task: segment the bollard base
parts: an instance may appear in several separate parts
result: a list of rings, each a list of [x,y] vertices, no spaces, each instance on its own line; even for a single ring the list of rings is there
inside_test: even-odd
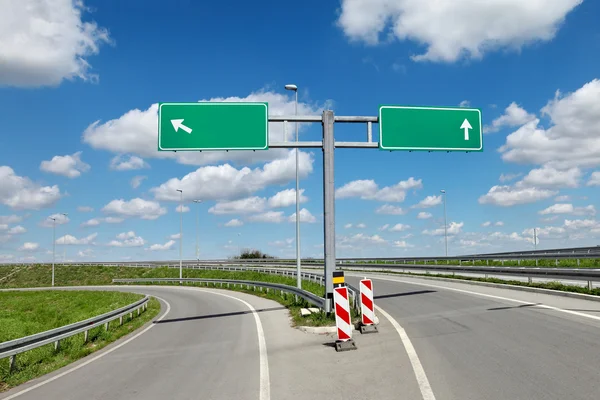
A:
[[[350,340],[342,341],[336,341],[335,344],[335,348],[337,352],[347,351],[352,350],[356,350],[357,348],[355,343],[353,339],[348,339]]]
[[[378,333],[378,329],[376,325],[373,324],[369,325],[362,325],[361,323],[360,328],[360,330],[361,334]]]

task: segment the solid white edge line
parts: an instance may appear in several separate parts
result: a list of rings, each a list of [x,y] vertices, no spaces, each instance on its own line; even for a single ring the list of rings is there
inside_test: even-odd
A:
[[[123,342],[88,360],[59,374],[52,377],[30,387],[2,399],[3,400],[10,400],[22,395],[60,378],[73,372],[107,355],[129,343],[153,328],[156,324],[152,323],[151,325]],[[163,315],[158,318],[155,322],[161,321],[170,311],[171,307],[167,301],[157,296],[152,296],[167,304],[167,309]]]
[[[389,314],[380,307],[376,305],[375,306],[378,312],[388,319],[389,322],[393,325],[400,337],[413,369],[423,400],[434,400],[436,399],[426,374],[415,349],[411,341],[403,327]]]
[[[408,280],[386,278],[377,276],[373,279],[387,280],[386,281],[394,282],[417,285],[447,290],[489,298],[506,301],[513,302],[520,304],[531,305],[540,308],[546,309],[590,319],[600,321],[600,316],[597,316],[575,311],[568,310],[544,304],[539,304],[521,300],[500,296],[476,292],[468,290],[449,287],[412,281]]]
[[[253,314],[257,330],[259,350],[259,379],[260,383],[259,388],[259,400],[270,400],[270,381],[268,359],[266,341],[262,323],[258,313],[252,305],[244,300],[237,297],[216,291],[190,287],[183,287],[180,289],[192,290],[215,294],[239,301],[245,305]]]

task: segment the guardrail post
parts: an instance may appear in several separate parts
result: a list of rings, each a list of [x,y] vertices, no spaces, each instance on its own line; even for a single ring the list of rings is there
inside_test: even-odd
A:
[[[120,316],[119,319],[119,326],[122,326],[123,324],[123,316]]]
[[[580,264],[580,260],[579,259],[575,260],[577,261],[577,265],[579,268]]]
[[[16,364],[16,355],[11,355],[9,358],[8,374],[12,373],[15,368]]]
[[[518,259],[517,262],[518,260],[518,266],[520,266],[520,261],[522,260]]]
[[[110,320],[108,323],[107,321],[104,325],[105,330],[107,331],[109,330]]]
[[[132,320],[133,318],[133,312],[130,312],[129,315],[129,319]]]
[[[137,308],[137,316],[141,315],[140,314],[140,308]]]
[[[54,349],[55,351],[59,351],[60,349],[60,340],[56,340],[58,341],[54,342]]]
[[[87,342],[89,338],[89,330],[85,330],[87,331],[84,331],[84,343],[88,343]]]
[[[588,283],[588,289],[590,292],[593,288],[593,286],[592,281],[591,281],[586,282]]]
[[[559,262],[558,259],[559,258],[555,259],[555,266],[558,266]]]
[[[528,284],[532,284],[533,280],[532,282],[532,278],[530,275],[528,278]]]

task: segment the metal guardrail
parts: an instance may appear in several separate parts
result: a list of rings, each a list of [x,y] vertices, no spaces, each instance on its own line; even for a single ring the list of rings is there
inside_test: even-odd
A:
[[[190,278],[133,278],[131,279],[113,279],[113,283],[177,283],[181,281],[185,282],[208,283],[220,283],[222,287],[223,284],[244,286],[245,284],[248,288],[251,286],[255,288],[259,287],[287,292],[293,294],[322,309],[325,307],[325,299],[320,297],[313,293],[300,289],[296,287],[287,285],[267,282],[263,282],[240,280],[216,279]]]
[[[145,296],[144,298],[126,306],[89,319],[32,335],[0,343],[0,359],[10,357],[9,362],[9,372],[13,370],[16,360],[16,355],[54,342],[55,350],[59,349],[61,340],[75,335],[80,333],[84,333],[84,341],[87,342],[89,330],[104,325],[108,331],[110,322],[118,318],[121,325],[124,316],[128,314],[133,318],[133,312],[137,310],[137,314],[146,309],[149,300],[149,296]]]

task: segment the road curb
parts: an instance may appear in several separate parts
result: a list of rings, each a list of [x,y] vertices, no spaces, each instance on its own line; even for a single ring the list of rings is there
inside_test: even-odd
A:
[[[296,328],[306,333],[319,334],[335,334],[336,332],[336,327],[334,326],[319,327],[301,326],[297,326]]]
[[[459,283],[463,283],[478,286],[482,286],[491,287],[514,290],[536,293],[546,294],[573,298],[593,301],[600,302],[600,296],[586,294],[573,292],[569,292],[550,289],[505,284],[457,279],[438,277],[402,274],[379,273],[380,275],[393,276],[431,280]]]

